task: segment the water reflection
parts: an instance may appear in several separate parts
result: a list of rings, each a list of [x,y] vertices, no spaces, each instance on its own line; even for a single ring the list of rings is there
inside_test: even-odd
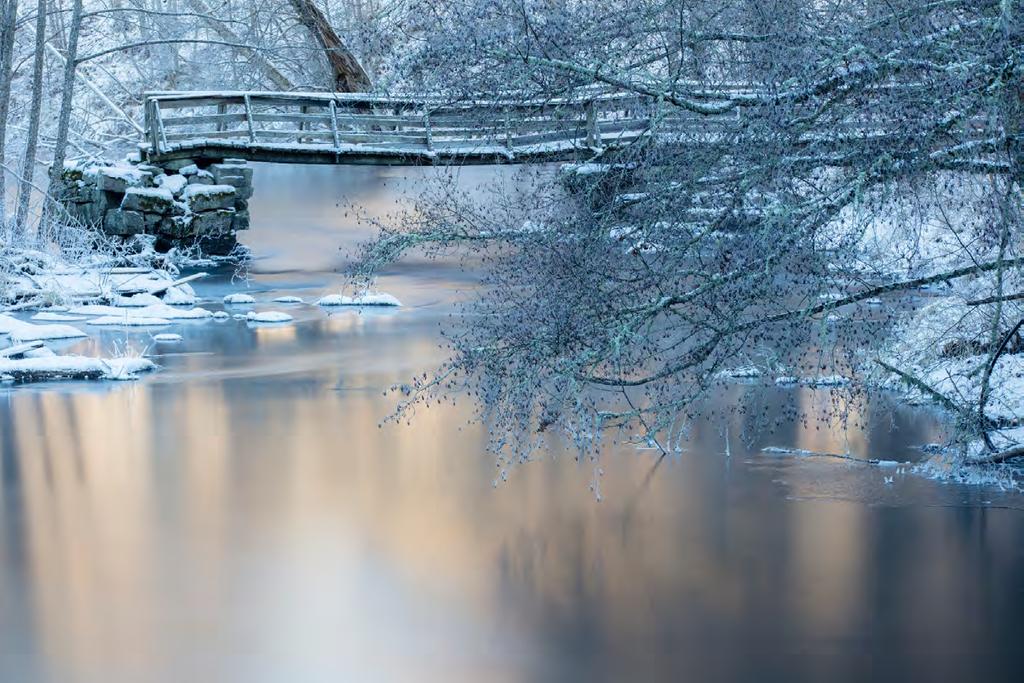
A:
[[[952,679],[1009,673],[1024,601],[1014,589],[1024,574],[1021,513],[979,505],[1014,499],[905,477],[886,487],[878,471],[826,460],[769,456],[759,452],[767,444],[903,458],[941,433],[937,422],[879,399],[860,405],[846,433],[791,421],[765,434],[761,410],[723,412],[724,403],[744,399],[776,416],[799,410],[819,414],[829,399],[825,392],[732,386],[692,429],[685,454],[659,459],[654,452],[622,447],[605,459],[601,504],[587,490],[594,471],[554,445],[548,457],[514,471],[509,484],[493,490],[494,466],[468,404],[421,409],[412,425],[377,426],[393,405],[380,391],[438,360],[436,325],[449,311],[443,304],[373,316],[297,309],[294,327],[250,329],[242,322],[185,326],[183,345],[160,359],[166,370],[140,383],[97,390],[85,385],[6,391],[0,417],[0,681],[341,680],[779,680]],[[460,283],[446,274],[427,280],[395,275],[390,290],[414,303],[452,298]],[[257,276],[255,286],[284,291],[295,283]],[[112,332],[86,344],[108,345],[124,334]],[[726,420],[732,456],[723,456]]]

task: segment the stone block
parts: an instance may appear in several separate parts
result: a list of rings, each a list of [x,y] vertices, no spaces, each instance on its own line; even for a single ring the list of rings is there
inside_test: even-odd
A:
[[[193,216],[190,215],[186,216],[167,216],[163,217],[159,224],[158,231],[161,234],[171,238],[179,239],[187,237],[192,234],[192,230]]]
[[[129,187],[126,192],[120,206],[124,210],[136,211],[148,213],[165,214],[171,213],[175,202],[172,192],[168,189],[162,188],[143,188]]]
[[[130,187],[152,186],[153,182],[151,173],[128,167],[106,167],[98,170],[97,175],[97,186],[102,190],[110,192],[123,193]]]
[[[199,171],[186,177],[189,185],[212,185],[216,184],[212,175],[206,171]]]
[[[145,232],[148,233],[155,233],[159,232],[160,224],[164,218],[164,214],[152,213],[143,213]]]
[[[234,187],[227,185],[190,185],[183,192],[182,196],[193,212],[201,212],[222,209],[229,209],[234,210],[234,204],[236,196],[236,191]]]
[[[191,227],[194,235],[198,236],[209,235],[222,235],[231,233],[235,214],[234,209],[220,209],[209,211],[193,214]]]
[[[145,214],[135,211],[120,211],[122,216],[121,220],[123,225],[124,235],[133,235],[145,232]]]
[[[190,167],[195,167],[195,161],[191,159],[181,159],[177,160],[172,160],[164,162],[161,165],[165,171],[174,172],[180,172],[184,169]],[[199,170],[197,166],[195,170]]]
[[[236,187],[240,187],[244,185],[251,185],[253,169],[246,164],[225,164],[213,164],[207,170],[212,173],[217,184],[227,184]]]
[[[236,211],[232,223],[232,230],[238,232],[236,231],[248,230],[250,226],[250,217],[249,212],[245,210],[241,211]]]
[[[125,221],[123,212],[118,209],[111,209],[107,211],[103,221],[103,228],[105,233],[109,235],[120,236],[126,236],[132,234],[127,227]]]
[[[179,196],[187,185],[189,180],[184,176],[177,173],[172,175],[160,175],[155,178],[156,185],[168,190],[175,196]]]

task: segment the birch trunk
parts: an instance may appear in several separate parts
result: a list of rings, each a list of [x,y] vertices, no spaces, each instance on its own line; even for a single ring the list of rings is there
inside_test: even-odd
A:
[[[52,163],[50,170],[50,194],[55,197],[59,197],[63,190],[62,174],[67,148],[75,82],[77,50],[83,11],[83,0],[73,0],[72,14],[69,29],[63,74],[62,97]]]
[[[29,123],[15,220],[16,230],[24,230],[32,192],[40,123],[43,80],[44,56],[44,48],[46,41],[46,30],[47,8],[46,0],[38,0],[33,68],[32,93]]]
[[[13,70],[13,48],[16,29],[17,0],[3,0],[0,10],[0,62],[0,164],[4,163],[6,142],[6,126],[10,103],[11,85]],[[0,227],[4,226],[6,219],[6,171],[0,167]]]

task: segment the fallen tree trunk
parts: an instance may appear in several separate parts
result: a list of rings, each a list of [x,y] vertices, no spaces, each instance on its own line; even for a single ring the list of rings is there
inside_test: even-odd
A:
[[[299,20],[325,52],[333,77],[332,86],[335,92],[365,92],[371,89],[371,81],[362,66],[345,44],[322,12],[312,0],[289,0],[298,15]]]

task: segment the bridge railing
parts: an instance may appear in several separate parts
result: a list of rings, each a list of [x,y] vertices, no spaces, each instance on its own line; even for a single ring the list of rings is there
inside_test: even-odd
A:
[[[224,144],[280,150],[324,150],[342,153],[357,150],[376,150],[394,153],[478,153],[482,150],[508,154],[577,148],[592,148],[634,140],[647,133],[657,113],[657,102],[634,94],[604,94],[580,99],[452,101],[420,97],[390,97],[324,93],[241,92],[146,93],[145,128],[149,153],[158,155],[209,144]]]

